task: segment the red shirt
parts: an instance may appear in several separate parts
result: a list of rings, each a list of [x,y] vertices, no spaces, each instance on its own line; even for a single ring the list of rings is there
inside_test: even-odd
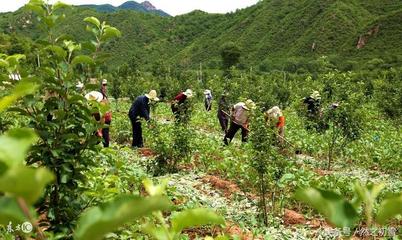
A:
[[[280,116],[278,119],[277,128],[284,127],[285,125],[285,117],[284,116]]]
[[[187,96],[182,92],[178,94],[174,99],[174,100],[178,101],[179,104],[183,103],[187,98]]]

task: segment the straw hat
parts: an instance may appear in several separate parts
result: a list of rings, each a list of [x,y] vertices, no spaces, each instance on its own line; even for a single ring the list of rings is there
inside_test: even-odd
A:
[[[101,102],[103,100],[103,96],[102,93],[101,93],[97,91],[93,91],[89,92],[89,93],[85,95],[85,98],[90,101],[94,101]]]
[[[313,93],[309,96],[313,99],[316,100],[320,100],[321,98],[320,93],[317,91],[313,91]]]
[[[76,86],[76,88],[81,89],[85,86],[84,85],[82,82],[78,82]]]
[[[191,89],[187,89],[184,93],[184,95],[185,95],[189,98],[193,97],[193,91]]]
[[[256,105],[251,99],[248,99],[243,106],[244,109],[246,110],[250,110],[255,109]]]
[[[149,90],[151,91],[147,94],[144,95],[149,99],[153,101],[159,101],[159,98],[157,96],[157,92],[154,90]]]
[[[211,90],[207,89],[204,91],[204,95],[208,95],[211,94]]]
[[[102,85],[107,85],[107,81],[108,83],[107,79],[103,79],[102,81]]]

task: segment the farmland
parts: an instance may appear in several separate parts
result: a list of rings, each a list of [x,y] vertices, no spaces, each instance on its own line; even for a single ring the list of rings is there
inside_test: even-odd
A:
[[[402,131],[400,127],[402,108],[402,69],[396,57],[385,61],[372,50],[363,57],[369,61],[357,61],[348,67],[325,55],[299,56],[297,62],[279,62],[271,69],[256,65],[260,51],[243,51],[233,37],[222,33],[221,44],[216,43],[206,54],[221,67],[198,64],[199,50],[184,50],[167,61],[161,53],[159,61],[140,65],[147,59],[119,58],[117,67],[109,63],[120,54],[121,49],[113,56],[112,46],[124,36],[124,30],[105,20],[103,15],[89,10],[75,10],[62,3],[49,5],[40,0],[31,0],[24,9],[16,13],[37,18],[31,32],[24,29],[13,34],[2,33],[0,48],[0,114],[0,239],[285,239],[399,239],[402,231]],[[242,142],[238,133],[229,145],[224,144],[224,134],[217,117],[219,98],[225,94],[231,106],[252,99],[256,106],[249,109],[248,141]],[[132,126],[128,114],[131,106],[142,94],[150,100],[151,89],[155,89],[160,101],[149,101],[149,120],[141,116],[144,147],[132,147]],[[274,106],[279,106],[286,120],[283,142],[277,141],[276,127],[270,126],[263,114]],[[63,14],[72,14],[86,33],[76,38],[60,33],[60,27],[66,18]],[[172,113],[173,98],[180,92],[191,88],[194,95],[187,99],[184,112],[180,119]],[[276,4],[267,0],[240,12],[215,17],[231,19]],[[319,114],[311,116],[305,100],[313,95],[319,91]],[[126,13],[146,21],[183,21],[184,16],[168,19],[157,16]],[[212,90],[212,111],[204,110],[204,89]],[[398,12],[376,19],[377,9],[371,8],[372,12],[365,12],[372,22],[388,20]],[[99,130],[107,127],[110,132],[110,147],[104,147]],[[107,101],[96,99],[91,93],[100,89],[107,88]],[[210,32],[196,40],[191,46],[207,44]],[[174,62],[184,59],[192,63],[178,66]],[[108,114],[112,118],[109,126],[104,120]],[[336,59],[351,60],[340,54]],[[387,3],[385,10],[397,6]],[[125,11],[106,16],[121,16]],[[300,54],[294,48],[289,54]],[[361,6],[356,1],[349,6]],[[270,66],[268,57],[264,62]]]

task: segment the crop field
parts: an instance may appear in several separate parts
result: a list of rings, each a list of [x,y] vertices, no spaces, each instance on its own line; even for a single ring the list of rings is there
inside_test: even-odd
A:
[[[0,13],[0,163],[0,240],[29,239],[62,239],[91,240],[112,239],[203,240],[304,239],[402,239],[402,69],[398,58],[376,55],[372,45],[387,38],[381,35],[383,24],[359,38],[359,48],[368,43],[369,53],[358,62],[343,55],[297,56],[297,63],[291,56],[284,62],[267,58],[257,67],[258,57],[263,55],[265,46],[251,52],[240,48],[245,36],[236,42],[232,32],[224,34],[201,53],[199,48],[209,42],[204,40],[216,35],[207,29],[221,21],[215,28],[223,29],[224,24],[246,26],[251,20],[234,21],[243,16],[260,16],[260,10],[279,6],[275,1],[264,0],[251,7],[232,13],[217,15],[197,12],[175,17],[153,7],[151,13],[140,13],[108,6],[108,12],[97,12],[90,8],[72,6],[59,2],[51,4],[41,0],[30,0],[23,8],[13,13]],[[322,12],[333,10],[335,18],[341,9],[349,9],[343,19],[345,23],[349,14],[357,14],[356,19],[369,19],[372,23],[389,22],[399,15],[399,2],[388,1],[379,11],[371,1],[361,2],[357,0],[352,4],[319,5]],[[115,22],[124,17],[138,24],[173,26],[179,28],[162,34],[154,30],[152,37],[138,33],[134,39],[148,44],[131,45],[124,42],[133,29],[116,27]],[[126,59],[121,58],[122,45],[115,49],[117,43],[130,45]],[[296,48],[310,36],[305,35],[288,53],[300,53]],[[145,50],[158,60],[138,56]],[[190,34],[198,24],[205,33]],[[266,14],[276,19],[279,15],[270,8]],[[386,29],[389,34],[398,25],[388,24]],[[305,5],[316,6],[317,0],[306,0]],[[276,32],[276,23],[270,26],[270,35]],[[350,40],[337,37],[332,44]],[[167,47],[179,38],[176,49]],[[74,27],[80,36],[68,33]],[[308,8],[290,13],[304,14]],[[198,62],[205,54],[209,61]],[[269,40],[279,44],[274,34]],[[357,57],[366,52],[351,52]],[[264,43],[249,42],[257,47]],[[218,54],[214,50],[221,41]],[[143,10],[145,6],[131,3]],[[260,32],[248,32],[252,37]],[[185,46],[192,37],[197,39]],[[377,33],[377,38],[367,41]]]

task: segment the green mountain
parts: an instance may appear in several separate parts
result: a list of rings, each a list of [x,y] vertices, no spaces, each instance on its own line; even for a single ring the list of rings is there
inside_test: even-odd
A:
[[[145,1],[141,3],[138,3],[134,1],[128,1],[117,7],[115,7],[109,4],[103,4],[99,5],[91,4],[79,5],[79,7],[85,7],[94,9],[100,12],[110,13],[111,12],[115,12],[121,10],[132,10],[146,13],[150,13],[162,16],[170,16],[169,14],[163,11],[158,9],[154,6],[149,1]]]
[[[106,46],[106,51],[111,53],[110,66],[115,67],[132,60],[142,67],[151,67],[158,63],[174,64],[184,67],[195,67],[202,63],[205,67],[216,68],[220,66],[220,50],[222,45],[230,41],[239,46],[242,52],[240,67],[259,67],[263,69],[280,69],[289,64],[302,65],[323,55],[327,55],[341,64],[348,62],[365,63],[374,58],[380,58],[388,61],[401,61],[402,49],[402,23],[402,0],[384,0],[380,3],[375,0],[264,0],[251,7],[226,14],[210,14],[198,11],[174,17],[167,17],[126,10],[111,12],[101,12],[88,8],[75,8],[67,12],[66,23],[58,27],[58,33],[67,33],[80,40],[86,40],[89,35],[85,30],[85,24],[82,20],[87,16],[95,16],[112,24],[122,31],[123,37]],[[40,38],[40,33],[30,24],[23,19],[33,19],[29,14],[18,11],[0,15],[0,30],[6,33],[15,33],[35,39]]]

